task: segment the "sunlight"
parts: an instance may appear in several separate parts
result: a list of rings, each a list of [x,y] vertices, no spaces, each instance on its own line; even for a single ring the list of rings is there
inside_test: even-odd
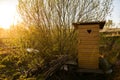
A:
[[[12,0],[14,1],[8,0],[1,0],[0,3],[0,27],[5,28],[3,29],[8,29],[11,25],[15,24],[16,20],[15,22],[15,17],[17,14],[16,8],[17,4],[17,0]],[[10,1],[11,1],[11,2],[10,3]]]

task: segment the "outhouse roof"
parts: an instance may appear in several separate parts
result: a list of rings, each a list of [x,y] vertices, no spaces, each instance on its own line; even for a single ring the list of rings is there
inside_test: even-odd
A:
[[[105,21],[99,21],[95,22],[96,21],[92,22],[82,22],[74,23],[72,24],[76,26],[77,25],[91,25],[98,24],[100,29],[104,29],[103,28],[105,24]]]

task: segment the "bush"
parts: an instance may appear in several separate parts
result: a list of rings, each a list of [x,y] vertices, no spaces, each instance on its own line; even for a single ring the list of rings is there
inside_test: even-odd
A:
[[[49,28],[44,28],[41,32],[41,29],[37,27],[34,26],[26,27],[23,25],[20,24],[15,27],[13,27],[9,30],[7,32],[9,39],[8,38],[6,42],[4,39],[4,44],[9,47],[10,47],[9,55],[7,55],[3,57],[1,56],[0,66],[1,65],[2,65],[0,69],[1,75],[4,74],[5,74],[5,77],[9,79],[16,79],[22,77],[20,76],[24,76],[24,78],[27,74],[27,70],[28,71],[31,69],[36,69],[38,66],[41,67],[49,62],[53,59],[54,59],[56,55],[61,55],[65,54],[70,55],[75,58],[76,51],[77,48],[75,47],[77,42],[76,35],[76,34],[73,29],[69,30],[65,30],[61,28],[62,29],[58,30],[55,28],[51,28],[51,30],[47,29]],[[29,49],[33,50],[30,52],[26,51]],[[40,77],[42,76],[38,76],[38,78]],[[5,73],[2,73],[3,72]]]

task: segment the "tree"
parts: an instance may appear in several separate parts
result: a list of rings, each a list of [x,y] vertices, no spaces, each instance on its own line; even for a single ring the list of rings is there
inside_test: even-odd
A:
[[[112,0],[19,0],[18,10],[24,21],[30,24],[34,24],[39,26],[44,24],[44,25],[48,26],[57,25],[61,26],[60,25],[70,26],[69,25],[74,22],[89,21],[100,21],[105,20],[106,16],[107,16],[111,9],[111,6]]]
[[[46,49],[44,50],[49,49],[50,52],[54,53],[54,48],[56,53],[64,54],[69,53],[75,53],[75,46],[76,41],[73,26],[72,28],[72,23],[75,22],[96,21],[100,21],[105,20],[106,16],[110,13],[111,9],[112,0],[18,0],[19,4],[18,6],[18,10],[23,20],[26,24],[28,26],[34,26],[38,27],[40,32],[41,32],[40,38],[44,40],[41,40],[41,46],[42,44],[45,48]],[[53,48],[51,50],[51,47],[55,47]]]

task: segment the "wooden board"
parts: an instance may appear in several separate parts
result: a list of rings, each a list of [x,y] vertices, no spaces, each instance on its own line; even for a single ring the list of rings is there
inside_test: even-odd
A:
[[[97,25],[80,25],[79,24],[78,29],[99,29],[99,25],[95,24]]]
[[[79,65],[80,68],[93,69],[98,69],[99,67],[98,63],[99,63],[97,56],[96,58],[90,57],[92,58],[88,57],[83,57],[85,58],[81,57],[80,58],[82,59],[78,59]],[[87,59],[89,60],[86,60]]]
[[[88,25],[84,26],[80,26],[79,29],[78,44],[78,59],[79,67],[81,68],[94,69],[98,69],[98,65],[99,61],[98,58],[99,60],[99,26],[96,25],[92,26],[94,25],[91,26]],[[90,30],[91,32],[90,33],[86,30]]]
[[[96,29],[97,30],[89,29],[83,29],[78,31],[80,32],[78,33],[87,33],[87,30],[91,30],[91,33],[98,33],[100,31]]]
[[[83,45],[87,46],[86,45],[94,46],[95,45],[99,45],[99,42],[98,41],[94,41],[94,43],[92,40],[90,41],[91,40],[87,41],[80,40],[79,42],[79,46],[85,46]]]
[[[79,59],[79,60],[83,60],[87,62],[91,61],[92,59],[93,61],[93,62],[97,60],[98,59],[99,55],[100,54],[96,54],[95,56],[94,52],[92,55],[92,53],[90,54],[82,54],[78,55]],[[96,60],[94,60],[95,58]]]
[[[79,45],[78,47],[79,51],[81,49],[99,49],[99,46],[93,45]]]
[[[98,49],[79,49],[79,51],[78,49],[79,53],[84,54],[93,54],[96,55],[94,54],[99,53],[99,50]]]

